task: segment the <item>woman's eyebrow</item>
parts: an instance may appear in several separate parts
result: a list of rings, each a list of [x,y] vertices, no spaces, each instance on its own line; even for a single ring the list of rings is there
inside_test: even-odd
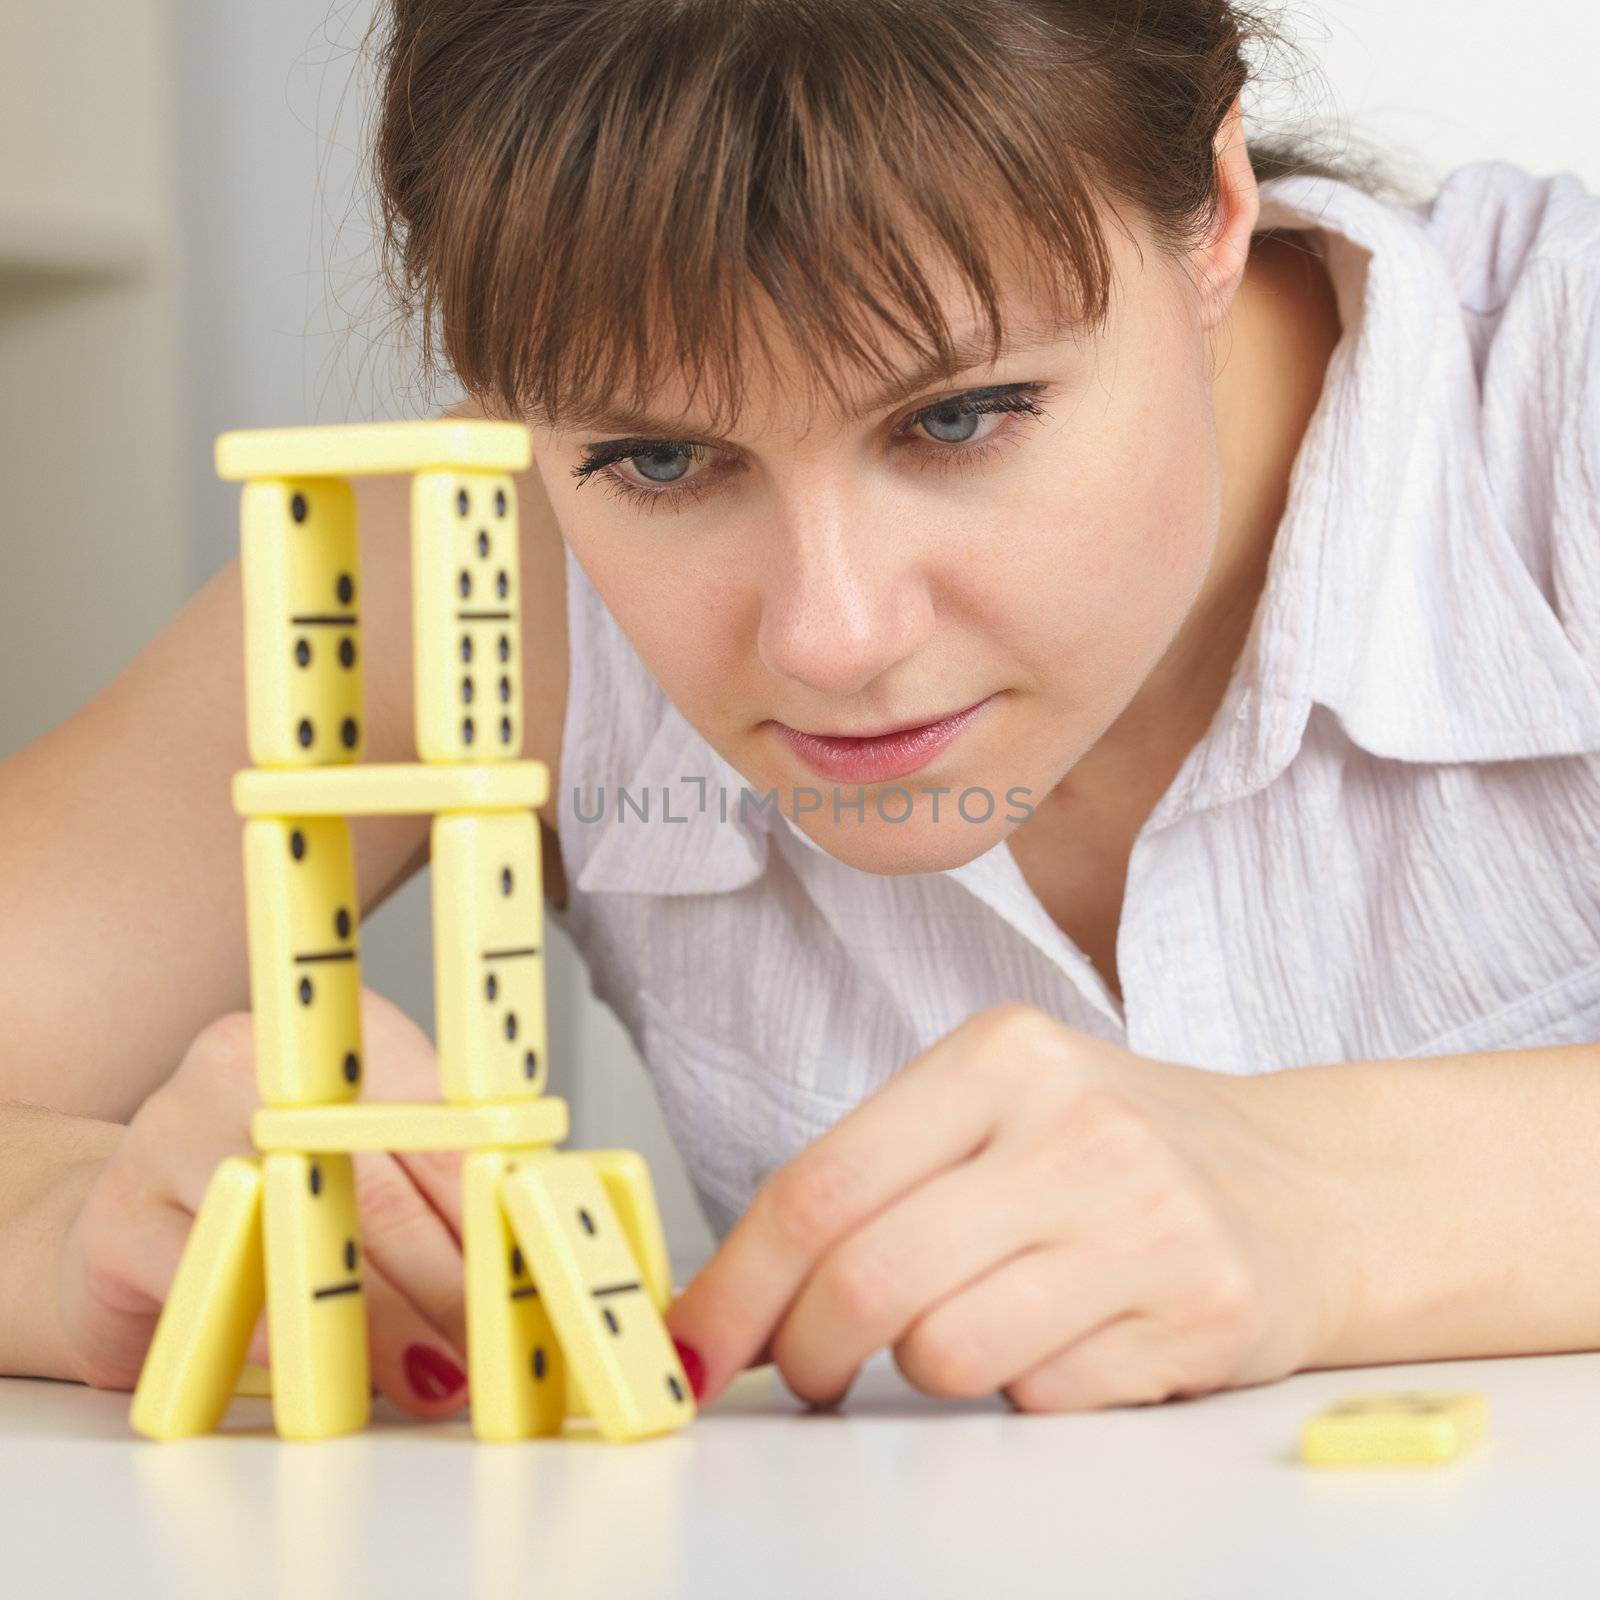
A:
[[[950,361],[940,361],[936,355],[896,375],[842,420],[853,421],[893,406],[939,382],[951,382],[978,367],[995,364],[1011,356],[1032,352],[1058,344],[1076,325],[1027,327],[1007,334],[996,351],[991,352],[990,339],[968,332],[953,340]],[[614,433],[642,437],[706,437],[713,431],[695,417],[659,415],[606,403],[593,405],[575,404],[545,415],[544,423],[554,431]]]

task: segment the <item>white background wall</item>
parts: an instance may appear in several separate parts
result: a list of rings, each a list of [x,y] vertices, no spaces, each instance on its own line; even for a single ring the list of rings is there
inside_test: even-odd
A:
[[[211,477],[210,442],[224,428],[423,414],[396,345],[384,339],[360,171],[366,110],[356,52],[373,0],[140,0],[148,31],[170,58],[170,70],[145,75],[156,102],[127,106],[145,136],[166,140],[177,203],[178,355],[183,384],[180,482],[164,486],[181,511],[144,565],[93,569],[84,548],[116,542],[114,527],[69,529],[53,555],[32,513],[23,516],[13,495],[0,555],[0,755],[68,711],[117,670],[235,550],[235,492]],[[1600,189],[1600,121],[1593,106],[1600,73],[1600,21],[1588,0],[1530,0],[1512,9],[1488,0],[1324,0],[1290,5],[1286,25],[1316,72],[1295,87],[1300,107],[1359,134],[1414,154],[1404,165],[1426,180],[1463,161],[1500,155],[1540,171],[1575,170]],[[650,1159],[680,1276],[703,1257],[710,1241],[622,1030],[587,994],[575,953],[551,930],[552,1088],[574,1102],[576,1144],[630,1144]],[[432,1023],[425,878],[395,896],[366,930],[370,980],[425,1023]],[[26,395],[43,384],[53,344],[18,333],[27,298],[7,289],[0,260],[0,351],[9,395]],[[29,70],[19,17],[42,9],[0,0],[0,100]],[[77,641],[94,644],[84,673],[66,674],[22,647],[22,618],[50,618],[57,655],[78,659]],[[9,139],[0,161],[20,171],[28,152]],[[1280,83],[1263,103],[1278,116],[1291,103]],[[117,419],[85,408],[86,426],[116,429]]]

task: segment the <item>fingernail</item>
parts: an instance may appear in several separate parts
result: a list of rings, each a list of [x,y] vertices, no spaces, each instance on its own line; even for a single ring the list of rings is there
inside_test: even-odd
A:
[[[703,1360],[693,1348],[674,1337],[673,1342],[696,1402],[702,1398],[705,1390],[705,1373]]]
[[[426,1345],[416,1344],[407,1348],[404,1354],[404,1365],[409,1385],[419,1398],[432,1402],[450,1398],[460,1391],[466,1382],[466,1375],[443,1353]]]

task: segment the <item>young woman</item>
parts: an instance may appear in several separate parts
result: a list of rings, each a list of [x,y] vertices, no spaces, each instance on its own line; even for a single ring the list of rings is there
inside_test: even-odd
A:
[[[480,413],[529,423],[536,466],[521,479],[529,747],[556,779],[543,820],[553,903],[642,1052],[721,1246],[669,1318],[708,1397],[751,1361],[774,1360],[798,1397],[830,1404],[885,1344],[913,1385],[1051,1411],[1194,1395],[1321,1366],[1600,1345],[1600,1180],[1591,1155],[1600,1089],[1600,201],[1502,165],[1463,169],[1429,203],[1405,204],[1249,153],[1240,128],[1242,17],[1223,0],[712,0],[584,5],[404,0],[387,16],[377,158],[399,293]],[[0,1093],[0,1368],[129,1385],[214,1161],[244,1147],[253,1085],[233,773],[244,754],[238,574],[230,568],[101,697],[0,768]],[[456,1203],[450,1163],[401,1156],[361,1168],[377,1385],[419,1416],[445,1415],[466,1398]],[[403,485],[362,488],[371,757],[406,759],[410,727]],[[403,1015],[368,997],[372,1092],[428,1094],[432,1047]],[[357,828],[365,910],[423,864],[426,818]]]

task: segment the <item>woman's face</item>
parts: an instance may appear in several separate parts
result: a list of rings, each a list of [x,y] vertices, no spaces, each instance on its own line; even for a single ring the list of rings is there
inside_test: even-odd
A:
[[[753,372],[736,437],[713,437],[685,406],[681,387],[658,392],[649,411],[662,425],[575,433],[535,428],[535,455],[562,531],[601,597],[676,707],[759,795],[776,789],[778,803],[815,842],[846,863],[875,872],[940,871],[976,857],[1013,829],[1133,705],[1194,608],[1218,540],[1220,491],[1205,303],[1183,263],[1136,229],[1108,232],[1115,281],[1108,322],[1092,335],[1052,334],[891,404],[852,384],[859,406],[799,407],[805,361],[769,326],[775,370]],[[939,748],[821,746],[786,734],[867,735],[940,720],[982,702],[981,709]],[[1043,328],[1049,319],[1021,277],[1004,280],[1006,328]],[[945,309],[956,338],[981,328],[967,294],[952,288]]]

